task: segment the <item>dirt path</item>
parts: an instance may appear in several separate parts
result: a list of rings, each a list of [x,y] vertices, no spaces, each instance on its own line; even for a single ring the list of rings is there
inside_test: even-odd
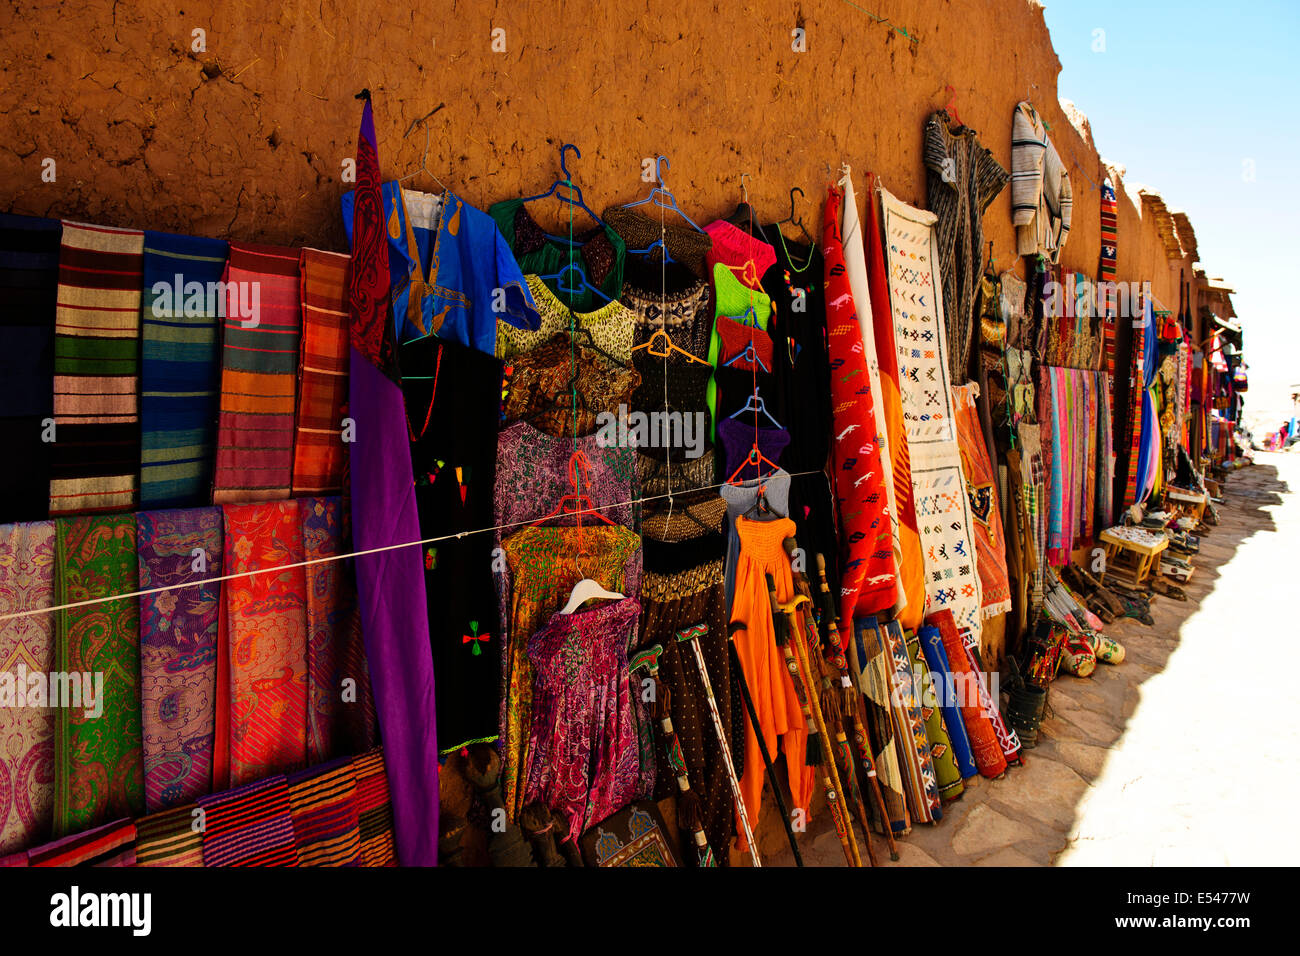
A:
[[[1026,765],[993,782],[976,778],[936,825],[920,825],[900,843],[900,865],[1218,865],[1279,864],[1295,860],[1300,841],[1294,830],[1276,827],[1276,808],[1294,794],[1299,777],[1300,723],[1296,719],[1297,689],[1288,665],[1295,657],[1300,627],[1287,597],[1300,592],[1297,555],[1300,536],[1300,455],[1258,454],[1256,463],[1229,478],[1220,525],[1204,538],[1186,603],[1159,597],[1153,604],[1154,628],[1125,618],[1106,630],[1127,647],[1127,660],[1117,667],[1101,665],[1090,679],[1061,676],[1051,687],[1049,718]],[[804,842],[803,854],[808,865],[844,865],[835,832],[824,831]],[[889,861],[881,840],[874,838],[880,860]],[[790,865],[787,856],[779,856],[768,865]]]

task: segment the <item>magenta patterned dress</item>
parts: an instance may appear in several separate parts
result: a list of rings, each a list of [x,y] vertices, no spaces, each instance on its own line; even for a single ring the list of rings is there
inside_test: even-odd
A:
[[[627,655],[641,609],[638,600],[630,598],[602,603],[570,615],[557,613],[529,639],[528,654],[535,670],[524,805],[538,800],[565,814],[571,825],[566,837],[576,839],[584,830],[612,815],[637,797],[640,779],[640,755]]]

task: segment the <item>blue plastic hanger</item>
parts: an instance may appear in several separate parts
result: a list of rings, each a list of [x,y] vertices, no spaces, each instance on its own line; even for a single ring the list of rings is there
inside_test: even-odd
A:
[[[745,349],[735,355],[730,359],[724,362],[724,367],[730,367],[739,360],[744,359],[756,365],[764,371],[770,373],[770,369],[764,363],[757,353],[752,337]]]
[[[699,232],[705,232],[680,209],[673,194],[667,189],[662,177],[662,169],[670,169],[670,165],[665,155],[659,155],[656,160],[656,176],[658,183],[650,192],[646,198],[626,204],[623,208],[631,208],[645,204],[650,204],[677,213],[686,223]]]
[[[777,429],[784,428],[767,410],[763,399],[757,389],[749,396],[745,405],[728,417],[734,419],[747,412],[761,413],[766,416]]]
[[[591,284],[580,264],[575,261],[565,265],[557,272],[552,274],[539,276],[542,281],[555,281],[557,293],[562,293],[572,295],[578,295],[584,292],[590,292],[607,304],[611,301],[610,297]],[[566,277],[572,277],[573,284],[566,283]]]
[[[657,239],[644,249],[630,249],[626,251],[631,254],[643,255],[648,257],[658,249],[662,254],[662,262],[667,263],[673,263],[678,261],[672,258],[662,239]]]
[[[546,192],[520,200],[525,204],[553,196],[563,202],[582,209],[602,228],[607,228],[601,218],[584,203],[581,189],[573,181],[567,167],[566,154],[568,150],[573,150],[577,158],[581,158],[580,150],[574,144],[566,143],[561,148],[561,169],[564,177],[556,180]],[[571,241],[568,236],[552,236],[548,234],[548,238],[566,243]],[[568,194],[558,192],[561,186],[568,188]]]

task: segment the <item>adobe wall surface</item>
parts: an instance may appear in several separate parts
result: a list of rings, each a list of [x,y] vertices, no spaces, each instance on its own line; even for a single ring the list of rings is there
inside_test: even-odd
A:
[[[794,184],[820,205],[830,167],[851,163],[861,197],[864,173],[873,169],[901,199],[925,203],[920,133],[927,115],[955,99],[956,112],[1009,167],[1012,108],[1028,96],[1043,114],[1075,182],[1075,218],[1063,264],[1094,275],[1098,256],[1100,159],[1070,124],[1057,102],[1058,63],[1039,6],[1026,0],[936,3],[931,0],[876,0],[866,5],[889,25],[840,0],[717,2],[427,2],[410,11],[389,4],[208,2],[119,4],[100,0],[69,0],[58,5],[18,2],[0,13],[0,209],[239,239],[344,249],[339,209],[342,163],[355,149],[361,87],[374,92],[381,160],[388,175],[418,170],[426,137],[412,122],[434,111],[428,165],[442,181],[476,205],[541,191],[557,176],[558,145],[573,141],[584,153],[570,168],[595,208],[644,196],[641,159],[664,152],[673,164],[665,178],[691,216],[701,223],[730,210],[739,198],[741,172],[761,217],[782,218]],[[1177,272],[1168,270],[1158,238],[1121,190],[1120,279],[1152,279],[1157,297],[1176,303]],[[999,269],[1015,258],[1007,189],[985,215]],[[807,52],[792,52],[790,31],[806,29]],[[40,179],[45,157],[57,162],[55,183]],[[493,29],[505,29],[505,52],[492,52]],[[194,29],[205,30],[206,52],[192,51]],[[410,185],[437,188],[422,173]]]

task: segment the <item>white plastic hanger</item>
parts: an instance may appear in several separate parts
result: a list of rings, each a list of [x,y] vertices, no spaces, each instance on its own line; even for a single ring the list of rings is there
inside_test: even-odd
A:
[[[599,582],[590,578],[583,578],[575,585],[567,602],[559,613],[569,615],[575,612],[582,604],[591,599],[600,599],[619,600],[624,598],[623,594],[606,590]]]

